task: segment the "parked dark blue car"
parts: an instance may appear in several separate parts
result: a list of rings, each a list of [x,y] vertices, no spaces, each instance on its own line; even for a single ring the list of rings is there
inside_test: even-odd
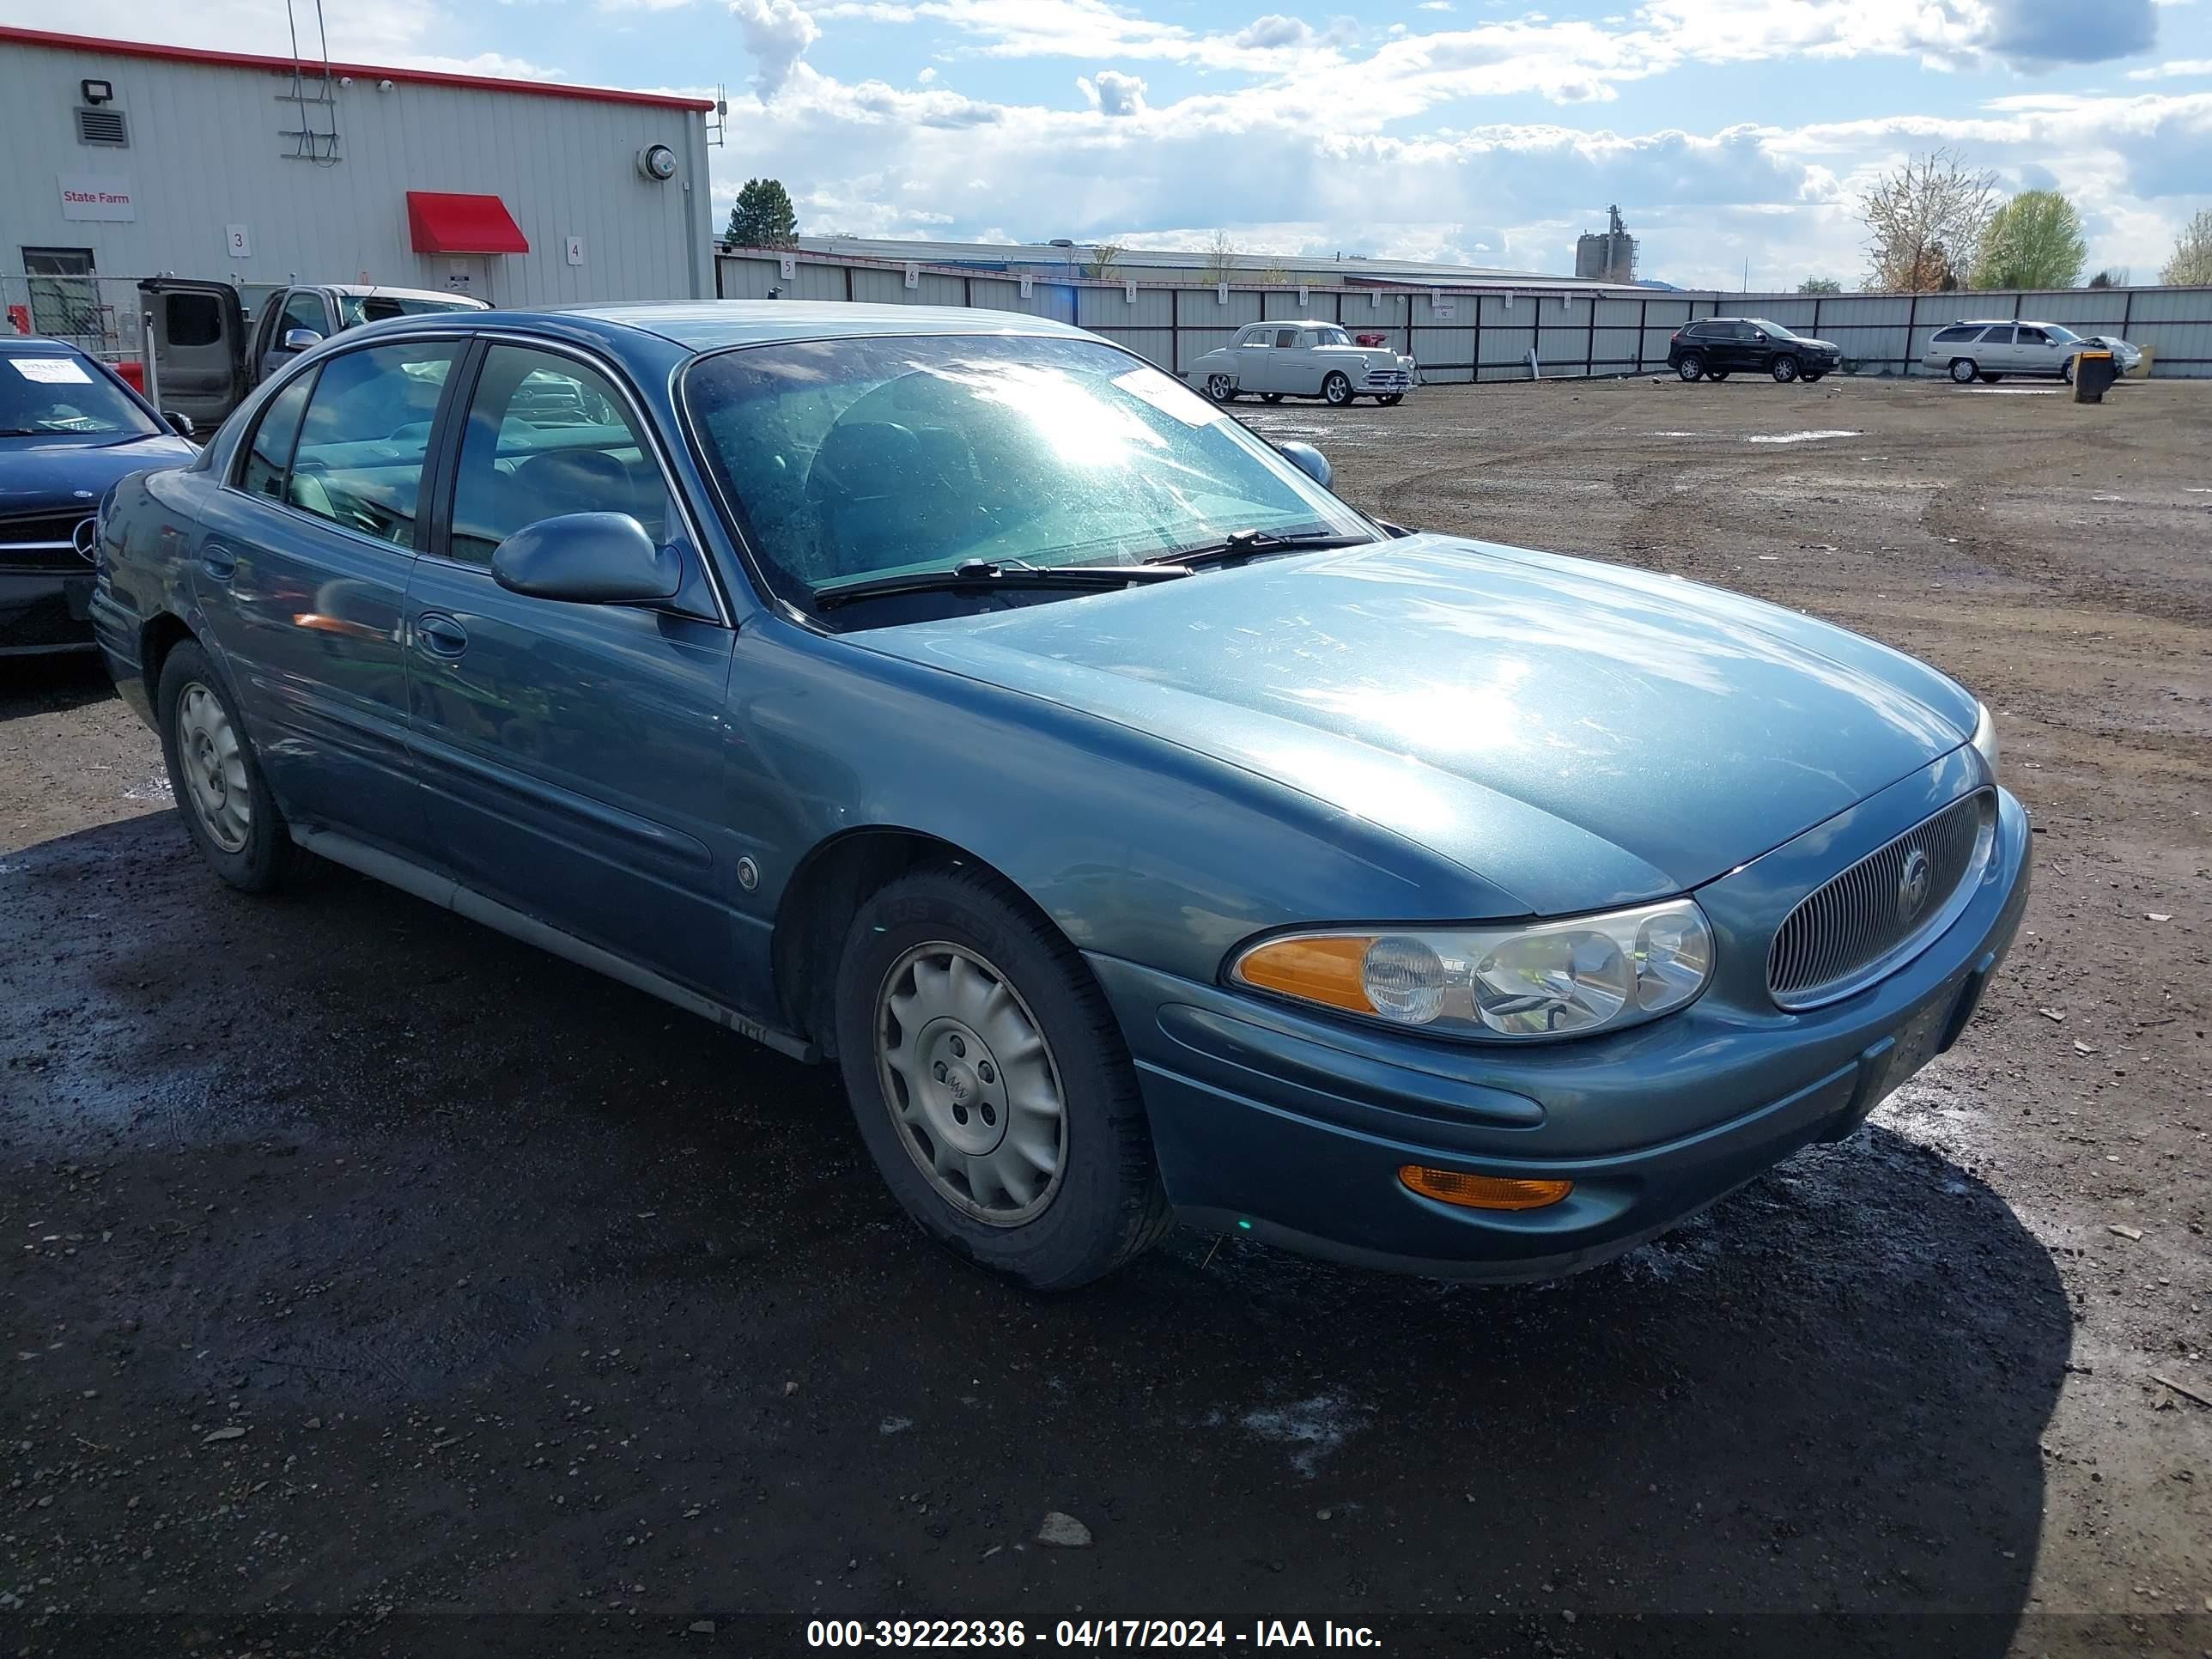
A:
[[[1102,339],[1018,316],[775,302],[405,319],[358,330],[302,356],[236,412],[191,468],[133,480],[102,518],[96,623],[121,690],[160,731],[186,828],[226,880],[258,891],[315,852],[595,968],[796,1055],[836,1059],[866,1143],[903,1206],[954,1249],[1035,1286],[1076,1285],[1128,1259],[1175,1218],[1370,1264],[1501,1279],[1579,1268],[1663,1229],[1813,1140],[1843,1136],[1969,1021],[2021,918],[2031,844],[1985,709],[1942,673],[1869,641],[1749,599],[1631,570],[1378,525],[1177,381]]]
[[[94,643],[87,611],[94,583],[90,527],[101,496],[117,480],[144,468],[183,465],[197,453],[130,386],[105,365],[62,342],[34,338],[0,338],[0,657],[92,649]]]

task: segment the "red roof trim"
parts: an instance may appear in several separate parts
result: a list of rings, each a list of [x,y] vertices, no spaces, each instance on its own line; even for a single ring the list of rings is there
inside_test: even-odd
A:
[[[501,254],[530,252],[530,243],[497,195],[409,191],[405,195],[412,247],[416,252],[431,254]]]
[[[709,100],[625,90],[337,62],[329,64],[330,73],[428,84],[704,112],[714,107]],[[0,25],[0,42],[160,60],[265,69],[290,75],[295,66],[292,58],[78,35]],[[301,67],[310,76],[319,76],[324,67],[320,61],[302,61]]]

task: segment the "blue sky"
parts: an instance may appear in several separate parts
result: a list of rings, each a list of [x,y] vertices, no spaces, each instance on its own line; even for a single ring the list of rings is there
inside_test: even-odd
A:
[[[757,173],[786,181],[805,231],[1033,240],[1062,235],[1198,246],[1224,229],[1243,250],[1448,258],[1538,270],[1571,270],[1574,239],[1616,201],[1643,243],[1643,274],[1689,285],[1777,287],[1819,273],[1856,283],[1865,264],[1852,204],[1869,178],[1910,151],[1952,143],[2013,189],[2051,185],[2072,193],[2087,224],[2091,260],[2153,281],[2182,222],[2212,202],[2212,0],[1415,0],[1300,9],[1280,0],[325,0],[335,55],[642,88],[729,90],[729,143],[714,155],[718,199]],[[80,0],[74,29],[269,52],[284,39],[283,0]],[[0,0],[0,18],[52,27],[48,0]]]

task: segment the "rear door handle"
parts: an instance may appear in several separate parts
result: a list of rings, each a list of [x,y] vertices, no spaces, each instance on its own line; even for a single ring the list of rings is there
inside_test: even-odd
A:
[[[465,652],[469,636],[459,620],[442,613],[423,612],[416,620],[416,637],[422,649],[429,654],[448,659],[459,658]]]
[[[237,566],[237,558],[226,549],[217,544],[210,544],[204,546],[200,557],[202,568],[210,579],[221,582],[227,582],[234,577]]]

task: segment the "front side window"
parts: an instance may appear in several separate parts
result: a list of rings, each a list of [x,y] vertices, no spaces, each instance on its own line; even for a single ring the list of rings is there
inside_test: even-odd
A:
[[[286,489],[291,505],[362,534],[400,546],[413,547],[422,473],[439,399],[460,346],[448,342],[406,342],[346,353],[325,363],[307,403]]]
[[[75,352],[47,347],[24,350],[0,348],[0,438],[73,436],[94,439],[141,436],[161,429],[94,364]]]
[[[1371,538],[1372,527],[1213,405],[1157,369],[1097,341],[1015,335],[907,338],[845,338],[726,350],[696,361],[686,373],[685,398],[695,435],[776,594],[805,610],[837,585],[887,574],[948,570],[967,560],[1042,566],[1131,564],[1216,543],[1237,530]]]
[[[2023,326],[2017,331],[2016,343],[2026,345],[2039,345],[2046,343],[2049,337],[2043,329]]]
[[[615,388],[597,370],[564,355],[498,343],[488,351],[471,400],[456,483],[451,539],[453,558],[488,565],[499,543],[525,526],[549,517],[583,512],[617,512],[635,517],[657,544],[665,540],[676,519],[658,463],[642,441]]]
[[[319,294],[311,290],[294,290],[285,303],[278,339],[281,343],[283,333],[296,328],[310,330],[319,337],[326,337],[330,331],[325,304]]]
[[[285,482],[315,374],[310,371],[295,379],[273,398],[261,415],[240,472],[239,485],[249,494],[273,500],[285,499]]]
[[[1349,337],[1342,328],[1326,327],[1318,331],[1318,343],[1324,346],[1345,346],[1351,343]]]

